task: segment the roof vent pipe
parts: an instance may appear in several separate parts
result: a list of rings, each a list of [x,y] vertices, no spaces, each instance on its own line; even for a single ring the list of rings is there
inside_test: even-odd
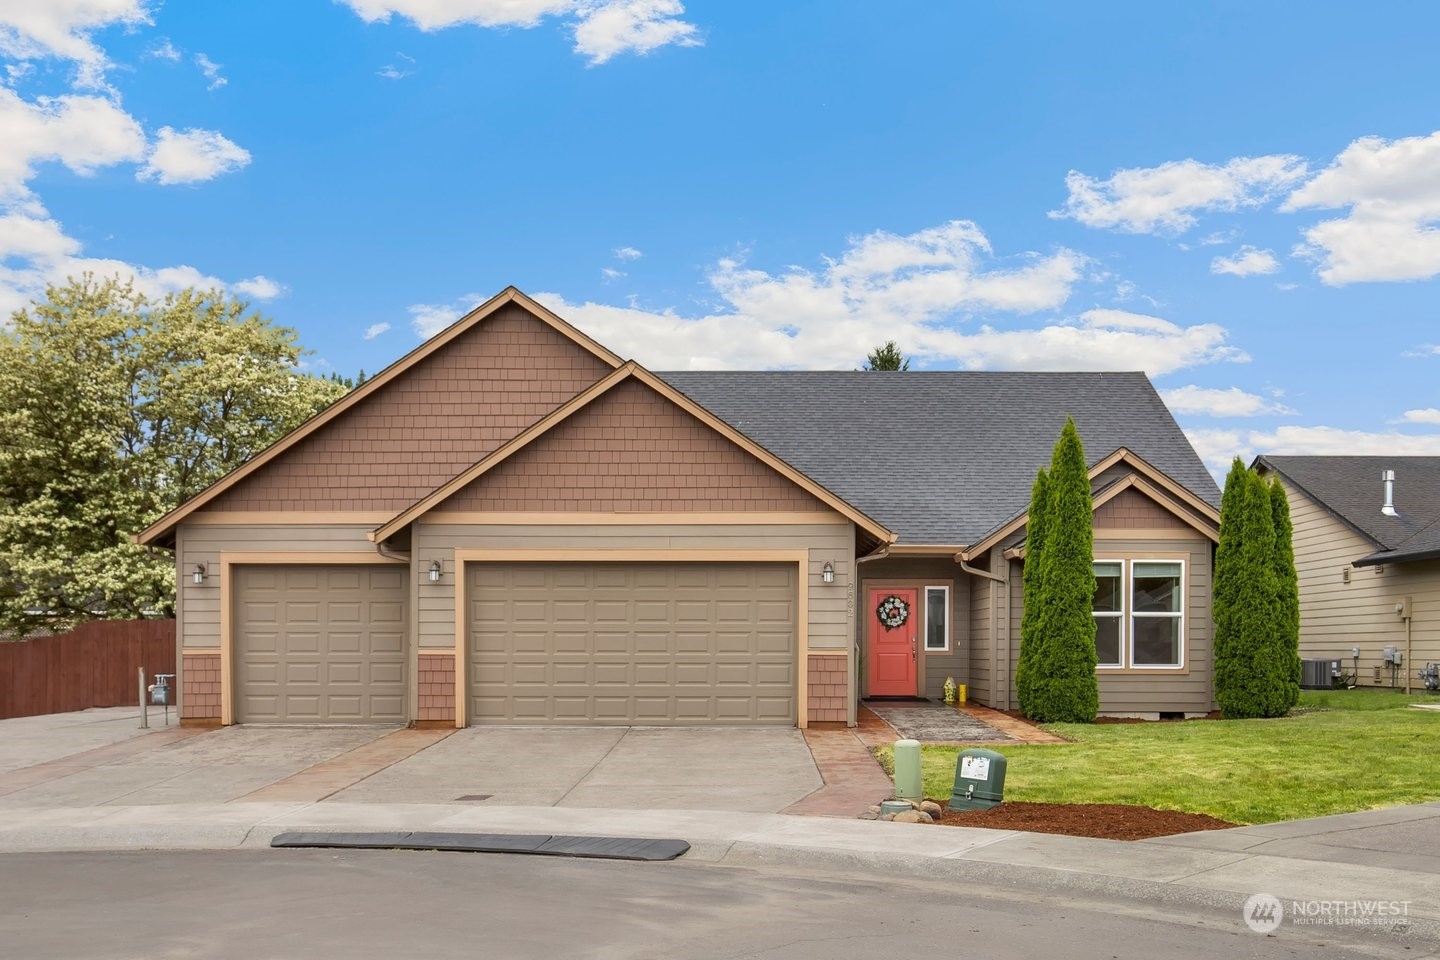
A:
[[[1382,473],[1382,479],[1384,483],[1384,504],[1380,512],[1387,517],[1398,517],[1399,515],[1394,505],[1394,495],[1395,471],[1386,469]]]

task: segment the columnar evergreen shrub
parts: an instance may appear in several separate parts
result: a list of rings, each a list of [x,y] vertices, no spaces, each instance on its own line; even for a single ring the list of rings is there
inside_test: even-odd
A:
[[[1298,703],[1302,668],[1299,653],[1300,608],[1298,590],[1298,578],[1293,549],[1293,531],[1287,494],[1278,477],[1270,483],[1269,490],[1275,536],[1274,563],[1279,605],[1278,656],[1289,675],[1285,681],[1287,709],[1292,708]]]
[[[1034,483],[1027,520],[1026,553],[1023,571],[1023,586],[1025,601],[1021,627],[1021,644],[1016,673],[1016,683],[1019,708],[1026,716],[1032,716],[1036,708],[1037,682],[1043,676],[1044,652],[1044,635],[1039,628],[1041,617],[1040,601],[1031,601],[1041,596],[1041,558],[1044,552],[1047,527],[1049,485],[1047,472],[1040,467]]]
[[[1043,722],[1093,722],[1098,712],[1097,656],[1095,646],[1096,628],[1092,613],[1095,588],[1093,569],[1093,511],[1090,482],[1081,440],[1072,418],[1068,420],[1055,447],[1048,476],[1042,550],[1039,563],[1037,596],[1026,596],[1027,611],[1033,602],[1038,611],[1035,629],[1042,637],[1043,662],[1036,663],[1028,682],[1032,691],[1027,716]]]
[[[1226,718],[1281,717],[1298,699],[1298,656],[1289,646],[1286,608],[1277,571],[1279,550],[1290,550],[1277,544],[1275,508],[1268,483],[1253,471],[1246,469],[1237,457],[1232,466],[1222,500],[1220,542],[1217,552],[1212,609],[1214,624],[1215,696]],[[1298,606],[1295,630],[1298,644]]]

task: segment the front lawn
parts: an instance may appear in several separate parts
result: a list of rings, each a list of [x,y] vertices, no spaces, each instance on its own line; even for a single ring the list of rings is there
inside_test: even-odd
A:
[[[1440,701],[1434,694],[1359,690],[1302,692],[1301,706],[1289,717],[1267,720],[1208,720],[1123,724],[1053,724],[1045,728],[1075,742],[1065,745],[999,746],[1008,759],[1006,800],[1064,803],[1121,803],[1207,814],[1233,823],[1252,824],[1440,800],[1440,711],[1408,710],[1409,703]],[[924,746],[922,753],[924,792],[930,797],[946,801],[952,792],[958,747]],[[893,769],[889,748],[876,751],[886,770]]]

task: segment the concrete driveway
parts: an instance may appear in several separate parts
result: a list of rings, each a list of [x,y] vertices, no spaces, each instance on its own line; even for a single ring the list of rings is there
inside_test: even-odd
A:
[[[824,785],[800,730],[780,728],[471,728],[452,732],[370,727],[235,727],[202,731],[175,728],[146,732],[134,729],[133,711],[87,711],[83,713],[0,721],[0,808],[120,806],[274,801],[397,804],[427,803],[778,812]]]

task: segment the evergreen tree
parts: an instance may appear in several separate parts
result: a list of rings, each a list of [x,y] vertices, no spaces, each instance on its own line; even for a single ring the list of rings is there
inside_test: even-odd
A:
[[[1293,531],[1287,494],[1277,476],[1269,485],[1269,495],[1275,532],[1274,567],[1277,586],[1279,611],[1278,654],[1284,672],[1287,709],[1292,708],[1298,703],[1301,674],[1299,647],[1300,610],[1298,591],[1298,578],[1293,549]]]
[[[1298,680],[1288,658],[1282,652],[1282,604],[1276,569],[1276,535],[1274,511],[1267,483],[1237,460],[1232,468],[1222,500],[1221,543],[1217,554],[1213,600],[1216,701],[1227,718],[1266,717],[1282,716],[1293,704],[1289,687]]]
[[[1037,681],[1043,674],[1045,659],[1043,636],[1039,629],[1043,592],[1041,584],[1041,561],[1046,537],[1049,500],[1049,485],[1047,472],[1042,468],[1037,471],[1027,518],[1026,553],[1023,571],[1024,609],[1021,628],[1021,644],[1015,677],[1020,711],[1030,717],[1037,708]]]
[[[889,340],[882,346],[876,347],[868,356],[863,369],[869,371],[908,371],[910,364],[910,360],[904,357],[894,340]]]
[[[1033,691],[1031,719],[1047,722],[1093,722],[1098,712],[1097,660],[1093,603],[1096,584],[1093,571],[1093,510],[1090,482],[1081,440],[1072,418],[1068,419],[1054,450],[1048,478],[1048,497],[1044,520],[1044,539],[1039,567],[1038,618],[1035,628],[1042,637],[1043,660],[1028,681]]]

